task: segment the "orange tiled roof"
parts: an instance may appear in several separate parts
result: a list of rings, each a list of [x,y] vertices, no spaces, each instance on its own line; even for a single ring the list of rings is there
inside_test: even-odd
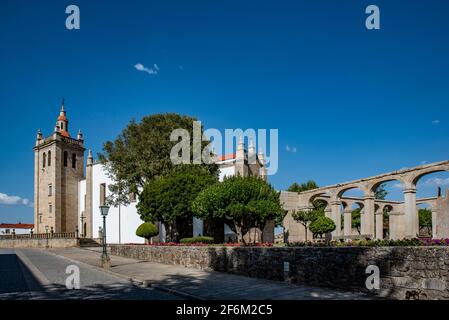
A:
[[[70,134],[66,131],[64,130],[59,131],[60,134],[65,137],[70,138]]]
[[[24,224],[20,223],[16,224],[10,224],[2,223],[1,225],[0,223],[0,228],[4,228],[19,229],[32,229],[34,228],[34,224]]]
[[[234,159],[236,158],[236,154],[234,153],[226,155],[225,155],[218,157],[218,161],[223,161],[227,160]]]

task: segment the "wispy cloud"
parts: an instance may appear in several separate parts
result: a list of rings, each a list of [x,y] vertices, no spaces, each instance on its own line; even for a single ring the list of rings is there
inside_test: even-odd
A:
[[[395,183],[394,183],[392,187],[396,189],[403,189],[403,184],[399,182]]]
[[[34,204],[28,199],[19,197],[20,196],[12,196],[2,193],[0,193],[0,204],[7,205],[21,205],[33,207]]]
[[[156,75],[160,69],[159,68],[157,64],[155,64],[151,67],[150,68],[146,67],[142,64],[140,63],[136,63],[138,64],[134,65],[135,69],[139,71],[147,73],[151,75]]]
[[[424,160],[419,163],[422,165],[424,165],[428,163],[426,160]]]
[[[291,147],[288,145],[287,144],[285,148],[287,152],[297,153],[295,152],[297,152],[297,148],[295,147]]]
[[[430,178],[425,181],[425,185],[427,186],[431,186],[438,187],[445,186],[449,185],[449,178],[444,179],[440,178]]]
[[[433,126],[434,125],[436,125],[440,124],[440,120],[436,120],[438,119],[432,121]]]

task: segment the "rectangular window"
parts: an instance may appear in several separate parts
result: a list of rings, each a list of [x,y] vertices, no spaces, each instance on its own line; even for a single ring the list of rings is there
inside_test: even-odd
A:
[[[68,159],[68,154],[66,150],[63,155],[63,159],[64,167],[67,167]]]
[[[52,211],[52,205],[50,202],[49,207],[49,212],[51,215]]]
[[[49,184],[48,187],[48,196],[52,196],[52,184]]]
[[[101,184],[100,185],[100,205],[105,205],[106,201],[106,185],[107,184],[103,183]]]
[[[42,223],[42,214],[40,214],[39,217],[39,223]]]
[[[76,166],[76,154],[72,154],[72,168],[74,168],[75,170]]]

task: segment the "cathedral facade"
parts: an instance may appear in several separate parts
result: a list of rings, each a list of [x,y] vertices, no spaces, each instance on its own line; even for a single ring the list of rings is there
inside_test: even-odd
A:
[[[90,150],[87,157],[86,166],[84,162],[84,139],[82,133],[78,132],[76,139],[71,137],[69,131],[69,123],[63,103],[52,135],[44,138],[39,129],[34,149],[35,157],[35,186],[34,190],[35,210],[34,214],[35,228],[34,233],[58,232],[75,232],[77,229],[81,237],[97,239],[101,237],[103,221],[98,207],[104,204],[109,194],[109,185],[114,183],[108,175],[103,164],[95,161]],[[107,239],[108,243],[143,243],[144,239],[136,236],[135,231],[142,222],[136,208],[138,201],[138,196],[130,195],[130,204],[125,206],[111,207],[106,220]],[[219,179],[223,180],[225,176],[231,176],[239,174],[243,176],[259,176],[263,179],[268,178],[263,154],[256,154],[255,145],[251,141],[247,151],[244,147],[243,139],[240,139],[235,153],[220,157],[216,160],[220,170]],[[194,218],[192,225],[192,235],[202,235],[204,230],[202,220]],[[274,224],[264,231],[264,239],[274,239]],[[223,239],[227,239],[232,232],[227,225],[223,225]],[[165,241],[164,225],[160,225],[159,241]]]

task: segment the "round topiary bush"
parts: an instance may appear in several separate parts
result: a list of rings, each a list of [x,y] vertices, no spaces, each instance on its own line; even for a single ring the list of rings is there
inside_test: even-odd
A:
[[[144,238],[148,240],[152,237],[153,237],[159,234],[158,228],[156,225],[150,222],[144,222],[137,228],[136,233],[137,236]]]
[[[318,235],[322,236],[324,234],[330,233],[336,229],[336,226],[333,220],[327,217],[323,216],[317,219],[311,223],[309,228],[312,233]]]

